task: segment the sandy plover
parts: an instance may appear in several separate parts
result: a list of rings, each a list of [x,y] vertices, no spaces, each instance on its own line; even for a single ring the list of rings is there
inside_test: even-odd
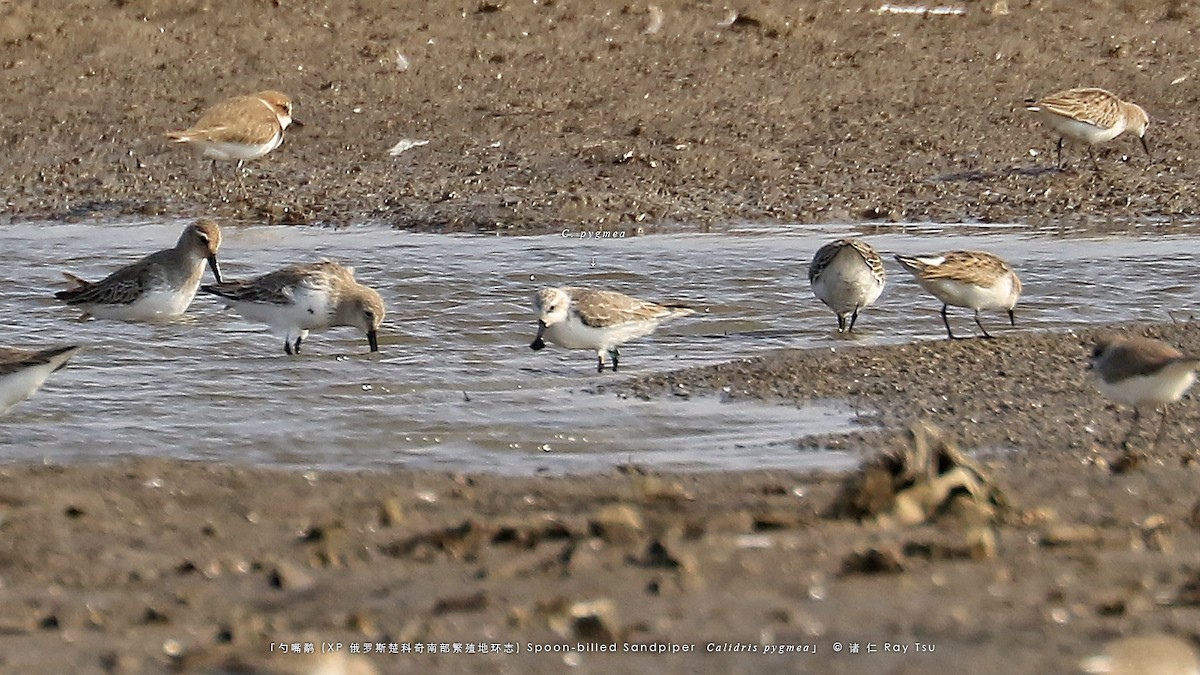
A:
[[[268,90],[253,94],[226,99],[206,110],[195,124],[186,130],[167,132],[164,136],[174,142],[191,145],[199,150],[203,156],[212,158],[214,181],[217,161],[237,161],[236,176],[241,185],[241,167],[245,161],[260,158],[278,147],[283,141],[284,131],[289,125],[302,126],[292,115],[292,100],[286,95],[278,91]]]

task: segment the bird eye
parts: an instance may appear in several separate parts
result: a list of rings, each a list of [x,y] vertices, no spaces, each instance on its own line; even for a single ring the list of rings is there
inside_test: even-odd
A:
[[[1093,350],[1092,354],[1092,358],[1097,358],[1103,353],[1104,349],[1103,345],[1096,345]]]

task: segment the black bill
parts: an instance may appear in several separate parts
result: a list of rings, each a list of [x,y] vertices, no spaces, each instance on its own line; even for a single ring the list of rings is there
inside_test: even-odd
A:
[[[546,326],[543,322],[539,320],[537,333],[534,340],[530,345],[530,348],[535,351],[538,351],[542,349],[546,346],[543,336]]]
[[[215,254],[210,254],[207,258],[208,264],[217,283],[222,283],[222,278],[217,258]]]

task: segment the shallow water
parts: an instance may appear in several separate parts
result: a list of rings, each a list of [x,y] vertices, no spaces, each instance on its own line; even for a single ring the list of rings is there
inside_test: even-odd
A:
[[[281,340],[201,294],[183,319],[164,325],[75,320],[78,312],[53,300],[64,269],[92,279],[177,239],[181,222],[135,224],[21,224],[5,226],[6,261],[0,299],[9,316],[0,344],[26,347],[78,342],[88,347],[33,398],[0,419],[0,460],[60,462],[131,454],[325,468],[404,466],[515,473],[601,471],[621,463],[678,469],[839,468],[853,461],[842,453],[798,449],[796,441],[809,435],[846,433],[859,427],[854,411],[837,400],[798,407],[696,397],[641,401],[590,392],[595,384],[646,373],[748,357],[783,347],[843,346],[834,317],[809,292],[806,268],[816,247],[856,231],[848,227],[732,228],[713,234],[667,234],[613,239],[423,235],[366,227],[338,230],[277,227],[226,227],[220,258],[228,278],[261,273],[287,263],[331,257],[356,266],[358,278],[380,290],[389,307],[378,354],[369,354],[365,338],[349,327],[311,335],[298,359],[284,356]],[[877,306],[862,312],[853,343],[873,344],[943,338],[938,305],[889,258],[891,253],[925,253],[956,248],[985,248],[1011,260],[1022,276],[1026,291],[1018,310],[1018,330],[1056,330],[1103,322],[1180,318],[1197,305],[1193,257],[1198,248],[1190,237],[1065,238],[993,227],[909,226],[876,227],[867,239],[888,258],[889,284]],[[598,285],[653,299],[681,299],[706,308],[702,315],[677,321],[622,349],[622,373],[596,374],[593,352],[527,348],[536,330],[529,297],[537,287],[570,283]],[[951,311],[956,333],[973,329],[967,310]],[[983,316],[989,331],[1010,331],[999,312]]]

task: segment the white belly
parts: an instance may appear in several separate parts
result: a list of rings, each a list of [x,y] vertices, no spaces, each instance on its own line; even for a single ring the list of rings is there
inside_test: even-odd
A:
[[[630,322],[609,327],[599,328],[588,326],[579,321],[576,317],[572,316],[566,320],[547,327],[542,335],[545,339],[561,347],[569,349],[592,349],[600,352],[607,351],[625,342],[654,332],[658,325],[658,321],[648,321]]]
[[[849,313],[872,305],[879,297],[882,292],[884,285],[875,278],[868,266],[859,259],[857,263],[842,263],[840,258],[824,270],[813,284],[814,295],[834,311],[840,314]]]
[[[1039,117],[1047,124],[1064,136],[1091,144],[1103,143],[1119,136],[1125,129],[1124,121],[1111,128],[1104,128],[1088,123],[1060,116],[1052,113],[1039,111]]]
[[[277,133],[271,140],[265,143],[254,145],[213,141],[201,141],[204,156],[219,160],[230,161],[252,160],[261,157],[278,147],[282,141],[282,133]]]
[[[165,286],[149,290],[135,302],[126,304],[103,304],[89,305],[85,307],[87,312],[97,318],[130,321],[149,321],[166,319],[182,315],[188,308],[194,299],[199,286],[199,279],[197,282],[179,289],[171,289]]]
[[[245,319],[266,324],[276,333],[291,339],[304,332],[329,328],[331,323],[332,307],[328,293],[299,286],[292,292],[292,303],[282,304],[246,302],[236,302],[232,305]]]
[[[1135,376],[1117,383],[1108,384],[1101,380],[1098,384],[1101,391],[1112,400],[1137,406],[1150,404],[1157,405],[1178,401],[1195,380],[1195,372],[1185,366],[1180,365],[1167,368],[1153,376]]]
[[[979,310],[1010,308],[1013,290],[1012,277],[1006,274],[991,286],[986,287],[944,279],[923,280],[919,281],[923,287],[945,304]]]
[[[55,369],[55,364],[49,363],[44,365],[32,366],[0,378],[0,414],[2,414],[15,404],[27,398],[37,391]]]

